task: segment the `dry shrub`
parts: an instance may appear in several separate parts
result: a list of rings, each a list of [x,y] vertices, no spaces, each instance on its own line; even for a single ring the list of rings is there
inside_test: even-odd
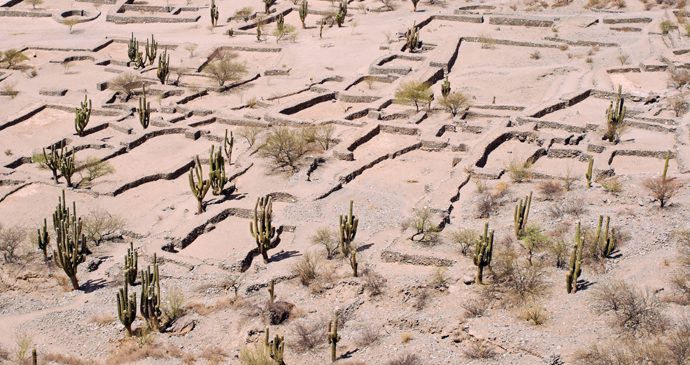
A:
[[[448,286],[446,272],[446,267],[433,267],[428,277],[429,286],[432,288],[442,290],[447,288]]]
[[[317,278],[317,270],[319,266],[318,256],[313,254],[307,251],[304,255],[295,262],[292,268],[292,272],[296,275],[302,285],[307,286],[313,281]]]
[[[218,311],[225,310],[230,308],[234,309],[238,309],[248,304],[239,297],[237,296],[231,296],[229,295],[218,299],[212,305],[208,305],[204,303],[197,302],[193,302],[187,303],[186,308],[191,311],[196,311],[200,315],[207,316]],[[241,304],[238,302],[242,302]]]
[[[294,128],[282,126],[275,126],[270,128],[264,137],[258,150],[259,156],[269,160],[278,168],[289,167],[294,171],[298,171],[298,163],[301,158],[309,149],[308,137],[307,129],[303,127]]]
[[[224,360],[225,358],[229,356],[223,349],[218,346],[208,346],[204,348],[201,352],[199,356],[207,360],[211,364],[217,364]]]
[[[492,194],[481,194],[478,196],[477,207],[476,205],[477,210],[477,214],[478,218],[488,218],[497,208],[499,204]]]
[[[532,173],[531,172],[532,162],[529,160],[523,161],[516,156],[510,162],[506,167],[506,169],[511,179],[515,182],[519,183],[527,181],[531,178]]]
[[[425,287],[421,287],[423,288],[418,288],[415,292],[414,299],[415,299],[413,304],[411,305],[417,310],[423,310],[426,306],[431,296],[429,290]]]
[[[298,352],[305,352],[317,348],[324,342],[326,329],[323,323],[317,322],[298,321],[294,323],[292,330],[296,338],[288,343],[294,344],[292,347]]]
[[[131,363],[149,358],[150,359],[167,359],[171,357],[170,345],[162,346],[151,343],[147,343],[140,348],[135,341],[127,341],[121,343],[119,347],[116,348],[106,360],[106,365],[115,365]],[[178,351],[175,351],[179,353],[179,349],[174,349]]]
[[[668,86],[673,88],[680,89],[684,86],[690,83],[690,72],[686,69],[679,68],[675,67],[669,67],[668,70],[669,73],[668,78]]]
[[[690,271],[684,268],[679,271],[673,274],[672,278],[670,283],[674,291],[672,301],[682,305],[686,305],[690,304]]]
[[[562,195],[564,191],[563,185],[560,181],[556,180],[549,180],[539,184],[538,188],[540,192],[544,197],[545,200],[554,200]]]
[[[101,315],[95,315],[89,318],[88,323],[95,323],[101,325],[105,325],[110,324],[114,322],[115,318],[113,315],[109,314],[105,314]]]
[[[339,247],[339,233],[332,229],[327,227],[322,227],[317,230],[316,234],[310,236],[310,240],[312,244],[322,246],[326,251],[326,259],[331,260],[337,255]]]
[[[403,343],[407,343],[412,340],[413,336],[413,333],[411,332],[406,332],[401,334],[401,342]]]
[[[660,207],[663,208],[671,197],[672,198],[683,186],[683,183],[675,178],[665,178],[662,176],[656,177],[647,179],[643,182],[643,186],[648,189],[653,197],[660,202]]]
[[[550,244],[547,248],[554,260],[556,268],[565,268],[570,256],[572,243],[571,242],[571,237],[567,236],[568,232],[568,223],[561,223],[555,227],[555,229],[549,232],[550,240]]]
[[[566,214],[574,216],[578,218],[585,213],[586,209],[586,204],[584,198],[572,198],[559,202],[554,203],[548,207],[548,215],[552,218],[561,218]]]
[[[87,212],[87,213],[83,219],[84,232],[88,240],[93,242],[97,247],[105,239],[109,236],[125,228],[126,220],[124,217],[117,215],[111,215],[110,213],[103,209],[96,208]]]
[[[688,103],[682,95],[677,95],[668,99],[669,106],[675,113],[677,118],[681,116],[681,115],[686,113],[690,107],[690,103]]]
[[[623,186],[622,182],[618,179],[620,178],[613,176],[615,177],[602,178],[597,181],[602,187],[606,192],[613,193],[617,193],[621,191]]]
[[[270,302],[270,300],[266,306],[265,316],[268,323],[272,325],[278,325],[289,319],[292,309],[295,307],[294,304],[283,301]]]
[[[401,354],[386,362],[386,365],[419,365],[423,363],[417,358],[415,354]]]
[[[381,335],[381,326],[377,324],[371,323],[361,327],[359,334],[356,341],[358,346],[363,347],[368,346],[374,343],[380,339]]]
[[[539,303],[532,303],[526,305],[521,309],[520,318],[525,321],[527,321],[536,326],[544,324],[547,320],[547,316],[543,306]]]
[[[15,262],[19,259],[21,250],[27,236],[26,229],[18,225],[16,225],[11,227],[5,228],[0,227],[0,252],[3,256],[4,262],[7,263]]]
[[[265,129],[261,127],[257,126],[244,126],[239,129],[237,133],[240,138],[246,139],[250,148],[254,145],[257,140],[259,136]]]
[[[459,250],[462,255],[467,255],[470,249],[474,248],[475,244],[479,241],[480,235],[477,231],[472,229],[461,228],[456,231],[449,234],[448,238],[453,244],[457,245]]]
[[[530,265],[525,259],[520,258],[516,250],[511,245],[507,245],[494,252],[492,262],[491,270],[492,284],[486,289],[494,292],[504,306],[516,306],[530,301],[536,296],[543,293],[546,288],[543,269],[539,264]]]
[[[185,299],[184,293],[178,287],[174,287],[166,292],[164,303],[164,313],[168,321],[172,321],[180,317],[185,313],[182,307],[184,305]]]
[[[482,317],[491,304],[491,299],[484,296],[482,296],[478,299],[469,300],[462,304],[465,311],[465,318],[475,318]]]
[[[53,363],[67,365],[92,365],[100,363],[93,360],[85,360],[80,357],[76,356],[63,354],[61,353],[52,352],[41,356],[43,363]]]
[[[661,332],[668,327],[668,320],[662,312],[662,304],[655,295],[647,291],[642,292],[636,289],[633,285],[620,281],[613,281],[611,282],[606,282],[594,290],[592,297],[593,304],[596,310],[601,313],[610,313],[614,316],[613,324],[625,333],[635,336],[643,334],[656,334]]]
[[[377,273],[372,270],[369,270],[364,273],[364,289],[368,291],[371,296],[376,296],[381,294],[386,285],[386,279]]]
[[[539,51],[537,50],[530,54],[530,58],[535,60],[539,60],[541,57],[541,55]]]
[[[478,340],[470,342],[463,352],[466,357],[470,359],[487,359],[495,357],[497,355],[494,349],[494,346],[483,340]]]

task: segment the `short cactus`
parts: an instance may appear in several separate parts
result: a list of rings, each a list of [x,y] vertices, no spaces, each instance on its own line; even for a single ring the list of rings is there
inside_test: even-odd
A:
[[[126,279],[124,285],[117,294],[117,301],[118,317],[120,321],[124,326],[128,337],[132,336],[131,326],[136,317],[136,293],[134,292],[128,295],[128,284]]]
[[[614,101],[612,101],[607,111],[607,128],[602,139],[608,140],[610,142],[617,142],[620,132],[620,130],[623,125],[626,112],[626,108],[624,105],[624,99],[621,95],[623,86],[619,85],[618,92],[614,106]]]
[[[146,320],[150,329],[158,329],[160,325],[160,318],[162,313],[161,308],[161,302],[160,285],[156,254],[154,252],[153,259],[153,271],[151,271],[151,265],[147,267],[146,271],[142,270],[141,272],[142,290],[140,302],[140,310],[141,314]]]
[[[284,336],[280,336],[276,335],[272,341],[268,345],[270,357],[279,365],[285,365],[283,357],[284,349]],[[268,328],[267,333],[268,335]]]
[[[417,6],[419,2],[419,0],[411,0],[411,1],[413,5],[413,12],[416,12],[417,10]]]
[[[419,30],[416,26],[414,21],[413,26],[407,31],[405,35],[406,39],[406,46],[410,53],[411,53],[420,48],[421,48],[422,43],[419,39]]]
[[[47,250],[49,246],[50,237],[47,231],[47,219],[44,218],[44,224],[42,229],[37,229],[37,244],[39,248],[43,253],[44,257],[44,259],[47,259]]]
[[[305,21],[308,14],[308,5],[307,0],[302,0],[302,2],[299,8],[299,16],[302,23],[302,28],[306,30],[306,25]]]
[[[52,172],[55,184],[58,184],[58,172],[63,159],[64,159],[64,144],[58,153],[56,146],[52,146],[50,155],[46,154],[45,148],[43,148],[43,155],[45,164]]]
[[[137,110],[138,116],[139,114],[140,123],[144,129],[148,128],[150,121],[150,112],[151,114],[150,102],[147,103],[146,98],[145,83],[142,87],[143,97],[139,98],[139,107]]]
[[[601,235],[603,223],[603,215],[600,215],[599,220],[595,242],[596,247],[602,239],[601,253],[601,257],[606,258],[610,256],[612,252],[616,249],[617,243],[615,239],[615,228],[611,228],[609,232],[610,220],[609,216],[606,217],[606,223],[603,238]]]
[[[72,153],[67,157],[63,152],[62,155],[63,157],[59,168],[61,175],[65,178],[68,187],[72,187],[72,177],[75,171],[75,163],[74,165],[75,157],[75,151],[72,147]]]
[[[272,200],[270,196],[256,198],[257,200],[254,212],[254,218],[253,222],[250,222],[250,232],[255,239],[256,243],[263,258],[264,264],[268,264],[269,260],[267,252],[271,247],[271,241],[275,236],[275,229],[272,225]]]
[[[344,23],[346,15],[347,15],[347,2],[343,0],[342,0],[339,5],[339,10],[335,17],[335,21],[338,26],[338,27],[342,27],[343,22]]]
[[[331,356],[332,362],[336,362],[336,352],[337,342],[339,342],[342,336],[338,334],[338,319],[339,311],[335,308],[334,315],[334,321],[329,320],[328,325],[328,329],[327,338],[328,342],[331,346]]]
[[[476,280],[477,284],[483,285],[483,269],[490,265],[492,258],[494,234],[494,229],[489,234],[489,224],[488,221],[485,225],[484,233],[475,244],[475,253],[472,260],[477,267],[477,276]]]
[[[592,176],[593,167],[594,159],[590,157],[588,164],[588,169],[586,175],[587,188],[591,188]]]
[[[568,275],[567,273],[566,278],[566,288],[568,294],[577,292],[577,282],[579,277],[581,273],[582,253],[583,248],[584,244],[584,237],[581,236],[580,222],[578,222],[576,234],[575,242],[571,256]]]
[[[228,139],[228,132],[226,128],[223,146],[223,149],[225,153],[227,159],[228,165],[228,167],[231,163],[232,152],[234,144],[234,138],[231,130],[230,135],[230,139]]]
[[[275,299],[275,279],[273,278],[271,278],[270,283],[269,290],[268,288],[269,294],[269,299],[271,303],[273,303]]]
[[[448,78],[447,74],[444,82],[442,85],[442,95],[445,100],[450,93],[451,89],[451,85],[448,79]]]
[[[532,196],[532,192],[530,192],[530,195],[519,201],[518,205],[516,205],[515,210],[514,216],[515,234],[517,239],[521,239],[524,234],[524,231],[526,227],[530,209]]]
[[[358,219],[353,214],[353,200],[350,200],[350,204],[349,215],[347,216],[340,215],[339,219],[340,237],[340,246],[341,252],[344,257],[348,257],[350,253],[351,247],[356,235],[357,231],[358,223]]]
[[[265,7],[265,12],[266,14],[270,14],[270,7],[274,4],[275,0],[263,0]]]
[[[357,252],[356,249],[351,249],[350,256],[350,265],[353,271],[353,277],[358,277],[358,268],[357,255],[356,257]]]
[[[212,0],[210,10],[210,12],[212,27],[216,28],[215,27],[217,26],[217,22],[219,17],[219,13],[218,8],[215,4],[215,0]]]
[[[209,162],[210,164],[209,180],[211,185],[212,194],[217,196],[221,194],[225,184],[227,183],[228,179],[225,174],[225,168],[224,159],[222,154],[222,150],[219,149],[217,152],[214,152],[214,145],[212,145]]]
[[[132,31],[131,39],[128,44],[128,57],[132,63],[136,61],[138,48],[138,42],[134,36]]]
[[[667,150],[667,152],[664,167],[662,177],[662,181],[666,181],[667,172],[671,155],[671,151],[669,150]]]
[[[167,53],[167,46],[163,53],[163,54],[159,55],[158,64],[157,74],[157,78],[160,80],[161,84],[165,84],[168,78],[170,71],[169,67],[170,63],[170,57]]]
[[[138,252],[133,248],[133,244],[134,243],[130,242],[130,248],[128,248],[127,252],[124,258],[125,260],[124,267],[125,277],[125,281],[131,285],[134,285],[136,280],[138,268]]]
[[[83,137],[84,128],[85,129],[89,121],[92,109],[92,104],[90,99],[87,105],[87,96],[85,95],[84,102],[81,102],[81,108],[77,107],[75,113],[76,114],[75,119],[75,129],[79,137]]]
[[[155,40],[153,35],[152,33],[151,43],[149,46],[149,44],[148,38],[145,47],[146,56],[150,66],[151,64],[152,66],[155,61],[157,53],[158,45],[158,44]]]
[[[211,185],[210,180],[203,180],[203,173],[200,161],[198,155],[195,155],[195,161],[196,163],[194,167],[190,167],[189,178],[190,187],[194,196],[198,202],[198,206],[197,215],[202,214],[204,210],[203,207],[203,200]],[[196,176],[196,182],[195,179],[195,174]]]

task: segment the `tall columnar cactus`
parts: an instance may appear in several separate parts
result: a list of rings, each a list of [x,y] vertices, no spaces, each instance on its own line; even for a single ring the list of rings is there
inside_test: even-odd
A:
[[[302,0],[301,4],[299,8],[299,16],[302,23],[302,28],[306,30],[306,25],[305,21],[308,14],[308,4],[307,0]]]
[[[62,233],[61,229],[63,220],[71,224],[71,220],[76,220],[76,205],[73,201],[73,208],[75,214],[71,215],[66,205],[65,192],[63,189],[62,193],[62,197],[58,196],[58,204],[52,216],[53,218],[53,226],[56,232],[56,242],[62,240]]]
[[[580,222],[578,222],[576,234],[575,242],[571,256],[568,275],[567,273],[566,278],[566,285],[567,293],[575,293],[577,290],[577,282],[579,277],[581,273],[582,253],[584,245],[584,237],[582,237],[580,227]]]
[[[67,157],[63,152],[63,158],[60,164],[59,170],[62,175],[65,179],[68,187],[72,187],[72,177],[75,171],[75,163],[74,165],[75,157],[75,151],[72,147],[72,153]]]
[[[350,254],[350,265],[353,271],[353,277],[358,277],[358,264],[356,254],[357,254],[357,250],[355,249],[351,249]]]
[[[448,78],[447,74],[444,82],[442,85],[442,95],[445,100],[450,93],[451,89],[451,85],[448,79]]]
[[[138,252],[133,248],[133,244],[134,243],[130,242],[130,248],[128,248],[127,252],[124,258],[125,260],[124,267],[125,277],[125,281],[131,285],[134,285],[136,280],[138,269]]]
[[[352,242],[354,241],[357,231],[358,223],[358,219],[353,214],[353,200],[350,200],[350,204],[349,215],[344,217],[343,215],[339,215],[340,241],[340,246],[341,252],[344,257],[348,257],[350,253]]]
[[[276,1],[274,0],[263,0],[265,7],[265,12],[266,14],[270,14],[270,8],[273,4]]]
[[[277,29],[279,33],[281,33],[283,32],[284,24],[284,17],[282,13],[280,13],[277,18],[276,25],[276,29]]]
[[[614,101],[611,102],[610,106],[607,111],[607,129],[604,135],[603,139],[607,140],[611,142],[616,142],[619,135],[620,129],[623,125],[626,112],[626,108],[624,105],[624,98],[621,97],[622,89],[622,85],[619,85],[618,92],[614,106]]]
[[[159,55],[158,64],[157,74],[157,78],[161,81],[161,84],[166,84],[170,71],[169,67],[170,63],[170,57],[167,53],[167,45],[163,53],[164,54]]]
[[[42,229],[37,229],[37,244],[39,248],[43,253],[44,255],[44,259],[47,259],[47,251],[49,247],[50,236],[49,235],[47,229],[47,219],[44,218],[44,224]]]
[[[219,17],[219,13],[218,8],[215,4],[215,0],[212,0],[210,10],[210,12],[212,27],[216,28],[215,27],[217,26],[217,22]]]
[[[118,317],[120,321],[124,326],[128,337],[132,336],[131,326],[136,317],[136,292],[128,293],[128,285],[127,280],[125,280],[124,287],[120,288],[117,294],[117,303]]]
[[[81,108],[77,107],[75,113],[76,114],[75,119],[75,129],[78,135],[82,138],[84,130],[85,129],[89,121],[92,109],[92,104],[90,98],[87,105],[87,96],[85,95],[84,102],[81,102]]]
[[[147,38],[147,42],[145,46],[146,57],[148,58],[149,65],[153,65],[155,61],[157,53],[158,45],[158,44],[155,40],[153,34],[152,35],[151,42],[150,46]]]
[[[515,232],[516,238],[520,239],[524,235],[524,231],[527,225],[532,196],[532,192],[530,192],[530,195],[520,200],[518,204],[515,208],[514,218]]]
[[[588,163],[588,169],[585,177],[586,177],[587,188],[591,188],[592,176],[594,159],[591,156]]]
[[[284,336],[280,336],[276,335],[272,341],[268,345],[270,357],[279,365],[285,365],[283,356],[284,352]],[[267,333],[268,335],[268,328]]]
[[[195,161],[196,163],[194,167],[190,167],[189,178],[190,187],[194,196],[198,202],[198,209],[197,214],[202,214],[204,210],[203,207],[203,200],[211,185],[210,180],[203,180],[203,173],[200,161],[198,155],[195,155]],[[195,179],[195,174],[196,176],[196,182]]]
[[[662,177],[662,181],[666,181],[667,172],[670,158],[671,154],[671,150],[667,150],[667,153],[664,166]]]
[[[421,47],[421,42],[419,39],[419,30],[416,26],[414,21],[412,26],[406,33],[406,46],[410,53],[414,52],[416,50]]]
[[[231,165],[232,149],[233,151],[234,142],[234,138],[231,130],[230,135],[230,139],[228,139],[228,132],[226,128],[225,135],[223,145],[223,149],[227,158],[228,166]]]
[[[141,270],[142,292],[140,302],[140,310],[141,314],[146,320],[150,329],[158,329],[160,325],[160,318],[162,313],[161,308],[161,302],[160,285],[156,254],[154,252],[153,259],[153,271],[151,271],[151,266],[149,265],[146,270]]]
[[[250,231],[256,242],[265,264],[269,262],[267,252],[271,247],[271,241],[275,236],[275,229],[272,225],[272,200],[270,196],[256,198],[257,200],[254,212],[254,221],[250,223]]]
[[[43,148],[43,155],[45,164],[52,172],[55,184],[58,184],[58,172],[63,159],[64,159],[64,144],[58,153],[56,146],[52,146],[50,155],[46,154],[45,148]]]
[[[273,303],[275,299],[275,279],[273,278],[271,278],[270,283],[269,290],[268,288],[269,294],[269,299],[271,303]]]
[[[60,233],[59,235],[60,239],[56,242],[57,250],[52,251],[55,265],[63,270],[70,279],[75,291],[79,288],[77,276],[78,265],[85,261],[86,243],[86,237],[81,232],[81,218],[78,221],[72,218],[62,220],[58,229]]]
[[[328,325],[328,329],[327,338],[328,342],[331,346],[331,356],[332,362],[336,362],[336,352],[337,342],[340,342],[341,337],[338,333],[338,319],[339,311],[335,308],[334,315],[334,321],[329,320]]]
[[[143,97],[139,98],[139,107],[137,110],[138,116],[139,114],[140,123],[144,129],[148,128],[150,121],[150,115],[151,111],[150,106],[150,102],[147,103],[146,98],[145,83],[142,87],[143,93]]]
[[[335,17],[335,21],[338,26],[338,27],[342,27],[343,22],[344,23],[346,15],[347,15],[347,2],[343,0],[342,0],[339,5],[339,10]]]
[[[475,244],[475,253],[472,260],[477,267],[477,278],[476,280],[477,284],[483,285],[483,269],[490,265],[492,258],[494,234],[494,230],[489,231],[489,224],[488,221],[485,225],[484,233]]]
[[[615,239],[615,228],[611,228],[609,232],[610,220],[609,216],[606,217],[606,223],[603,236],[601,235],[603,223],[603,215],[600,215],[596,237],[595,246],[599,244],[600,240],[602,240],[601,253],[601,257],[606,258],[616,249],[617,243]]]
[[[37,357],[37,352],[35,348],[33,349],[32,350],[32,365],[36,365],[38,364]]]
[[[413,5],[413,12],[416,12],[417,10],[417,6],[419,2],[419,0],[411,0],[411,1]]]
[[[257,22],[257,27],[256,25],[257,33],[257,42],[259,42],[261,41],[262,29],[262,22],[260,18]]]
[[[131,37],[131,38],[128,44],[128,57],[132,63],[136,61],[138,48],[138,42],[134,36],[133,35],[133,31]]]
[[[216,152],[214,152],[215,145],[212,145],[209,162],[210,166],[209,179],[213,196],[214,195],[220,195],[224,187],[228,180],[225,173],[225,166],[221,148]]]

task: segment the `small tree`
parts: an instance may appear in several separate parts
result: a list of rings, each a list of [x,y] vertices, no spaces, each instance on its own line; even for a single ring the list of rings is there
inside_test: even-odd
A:
[[[281,126],[277,126],[269,129],[268,133],[259,149],[259,156],[271,160],[278,167],[289,167],[296,171],[298,161],[308,150],[308,145],[306,141],[303,128],[292,128]]]
[[[460,110],[467,108],[471,105],[470,96],[461,92],[454,91],[440,101],[439,104],[445,108],[449,110],[453,117],[456,116],[457,112]]]
[[[75,18],[65,18],[62,22],[62,24],[68,26],[70,35],[72,32],[72,27],[77,24],[79,23],[79,19]]]
[[[19,63],[23,61],[29,60],[30,59],[23,54],[23,53],[16,49],[10,49],[4,52],[4,58],[2,58],[2,62],[7,64],[8,69]]]
[[[224,52],[214,61],[209,63],[204,67],[203,71],[207,73],[218,82],[221,87],[228,81],[235,81],[240,80],[242,76],[247,72],[247,68],[245,64],[231,61],[238,56],[234,53],[228,53]]]
[[[410,81],[401,83],[399,87],[396,90],[395,95],[396,102],[403,104],[407,104],[413,102],[416,108],[416,111],[419,112],[419,103],[428,101],[433,92],[430,89],[430,85],[421,81]]]
[[[675,96],[670,98],[669,101],[669,105],[676,115],[676,117],[680,117],[683,114],[687,112],[690,106],[690,104],[688,103],[683,95],[677,95]]]
[[[125,94],[125,101],[129,100],[132,94],[132,90],[142,87],[142,82],[139,76],[135,73],[130,71],[121,74],[116,77],[108,83],[108,87],[112,90]]]
[[[190,53],[190,58],[192,58],[194,57],[194,53],[198,45],[193,43],[188,43],[184,45],[184,49]]]

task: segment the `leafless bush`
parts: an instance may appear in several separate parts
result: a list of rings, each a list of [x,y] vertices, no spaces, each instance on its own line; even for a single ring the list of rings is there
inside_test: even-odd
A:
[[[259,136],[264,130],[264,128],[257,126],[244,126],[239,129],[237,133],[239,137],[246,139],[251,148],[257,140]]]
[[[497,199],[493,195],[488,193],[479,194],[476,206],[478,218],[487,218],[497,209],[498,205]]]
[[[527,321],[536,326],[546,323],[547,319],[546,313],[543,306],[539,303],[530,303],[532,304],[527,304],[521,309],[520,318],[523,320]]]
[[[518,252],[513,249],[511,245],[506,247],[500,247],[494,254],[491,273],[493,283],[488,290],[494,290],[501,295],[501,302],[507,306],[515,306],[528,302],[538,295],[544,292],[546,286],[543,269],[539,264],[530,264],[524,259],[520,258]]]
[[[415,354],[401,354],[386,362],[386,365],[420,365],[421,361],[419,360]]]
[[[669,67],[668,70],[669,73],[668,78],[668,86],[678,89],[682,88],[690,82],[690,72],[686,69],[679,68],[675,67]]]
[[[448,286],[446,272],[446,267],[434,267],[431,271],[428,278],[429,286],[433,288],[442,290],[447,288]]]
[[[514,182],[520,183],[526,181],[530,179],[532,174],[531,172],[532,162],[528,160],[524,161],[520,160],[518,157],[514,157],[506,167],[509,175]]]
[[[307,129],[307,141],[311,143],[316,143],[322,150],[327,151],[331,146],[333,142],[333,136],[336,130],[335,124],[328,123],[330,124],[321,124],[312,126]]]
[[[537,50],[530,54],[530,58],[535,60],[539,60],[541,57],[541,55],[539,51]]]
[[[614,281],[610,282],[605,282],[600,286],[594,290],[592,298],[595,309],[600,312],[610,313],[615,317],[614,324],[623,331],[634,336],[642,334],[657,334],[667,328],[668,322],[661,309],[661,303],[653,294],[648,291],[642,292],[636,289],[633,285],[620,281]]]
[[[371,323],[361,327],[357,341],[357,345],[361,347],[369,346],[374,343],[380,339],[381,327],[380,325]]]
[[[617,193],[621,191],[623,186],[623,185],[619,178],[615,176],[611,177],[598,179],[597,183],[598,182],[606,192],[613,193]]]
[[[452,243],[457,245],[461,254],[463,255],[467,255],[470,249],[474,248],[475,244],[476,244],[480,237],[479,233],[476,230],[464,228],[461,228],[456,231],[450,233],[448,237],[451,242]]]
[[[680,304],[685,305],[690,304],[690,271],[684,268],[672,275],[670,284],[674,290],[674,301]]]
[[[396,0],[379,0],[388,10],[393,11],[395,10],[396,2]]]
[[[27,235],[26,230],[20,226],[16,225],[11,227],[5,228],[0,227],[0,254],[1,252],[5,263],[16,262],[19,257],[21,248],[26,239]]]
[[[233,61],[233,59],[237,58],[237,54],[233,52],[222,52],[212,61],[206,64],[203,71],[207,73],[222,87],[228,81],[239,81],[243,75],[247,73],[247,68],[245,64]]]
[[[665,207],[666,203],[682,188],[683,184],[682,182],[673,177],[667,178],[660,176],[659,177],[649,178],[643,182],[643,186],[650,191],[653,197],[659,201],[661,208]]]
[[[467,347],[463,350],[465,356],[470,359],[487,359],[495,357],[497,355],[494,349],[494,346],[490,344],[484,340],[476,340],[470,342]]]
[[[386,279],[381,276],[381,275],[377,273],[372,270],[365,272],[364,278],[365,280],[364,286],[365,290],[367,290],[371,296],[375,296],[381,294],[386,284]]]
[[[570,255],[571,245],[571,240],[566,236],[567,230],[564,232],[558,230],[550,233],[550,245],[546,248],[551,254],[555,260],[555,266],[558,268],[565,268]]]
[[[669,105],[672,110],[674,110],[676,117],[680,117],[681,115],[686,113],[690,107],[690,103],[688,103],[684,96],[680,95],[676,95],[676,96],[669,98]]]
[[[491,302],[491,300],[483,296],[478,299],[469,300],[463,303],[462,306],[465,311],[465,317],[470,318],[474,318],[481,317],[485,313],[489,306]]]
[[[293,332],[296,338],[292,343],[294,343],[294,348],[299,352],[305,352],[318,347],[324,342],[325,329],[322,323],[316,322],[311,323],[304,321],[299,321],[294,324],[293,328]]]
[[[292,270],[299,280],[302,285],[308,286],[312,281],[316,279],[318,266],[319,266],[318,257],[307,251],[293,266]]]
[[[552,218],[562,218],[566,214],[572,215],[579,218],[586,211],[585,206],[586,206],[585,202],[583,198],[570,198],[570,199],[556,203],[554,203],[548,207],[548,215]]]
[[[96,208],[87,212],[87,213],[83,219],[83,228],[88,240],[92,241],[96,246],[103,242],[104,238],[108,236],[124,229],[126,222],[125,218],[119,215],[113,215],[101,208]]]
[[[326,251],[326,258],[329,260],[333,259],[338,253],[339,243],[339,233],[331,229],[326,227],[322,227],[317,230],[316,234],[310,236],[310,240],[312,244],[322,246]]]
[[[414,296],[414,303],[411,305],[417,310],[423,310],[426,306],[427,305],[431,295],[430,294],[428,289],[423,287],[417,289]]]
[[[556,180],[549,180],[539,184],[538,188],[540,192],[544,197],[545,200],[554,200],[562,195],[564,191],[563,185],[560,181]]]
[[[118,75],[108,83],[108,88],[117,92],[123,93],[126,101],[128,101],[131,96],[134,89],[142,88],[142,81],[138,74],[131,71],[129,71]]]

